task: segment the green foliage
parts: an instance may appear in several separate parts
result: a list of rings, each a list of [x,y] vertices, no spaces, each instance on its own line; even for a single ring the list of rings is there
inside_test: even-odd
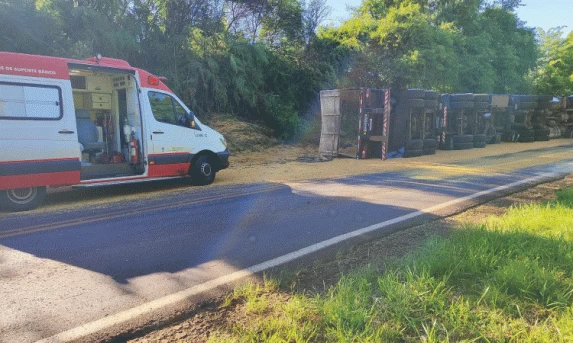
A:
[[[512,11],[519,4],[518,0],[499,3],[479,0],[462,1],[368,0],[363,2],[353,17],[338,28],[321,32],[321,38],[337,41],[339,46],[360,52],[355,55],[341,84],[345,86],[389,86],[430,88],[446,92],[493,92],[500,93],[523,92],[529,89],[526,79],[529,70],[535,66],[537,51],[532,29],[524,28]]]
[[[539,60],[537,69],[532,73],[533,82],[537,91],[541,94],[564,95],[573,94],[573,33],[571,33],[565,38],[561,38],[562,32],[560,28],[551,29],[546,32],[541,29],[537,30],[540,42],[541,55]]]
[[[200,115],[206,116],[214,112],[227,112],[248,120],[267,124],[282,138],[294,138],[301,124],[299,118],[316,98],[320,89],[339,87],[419,87],[447,92],[520,93],[530,92],[532,83],[540,93],[561,94],[573,92],[573,35],[562,40],[556,32],[540,33],[541,55],[539,59],[533,30],[523,26],[514,12],[521,0],[365,0],[356,10],[351,18],[338,27],[319,28],[328,11],[323,0],[216,1],[208,0],[1,0],[0,5],[0,44],[5,51],[64,56],[82,59],[101,53],[105,56],[124,59],[133,65],[167,77],[169,86]]]

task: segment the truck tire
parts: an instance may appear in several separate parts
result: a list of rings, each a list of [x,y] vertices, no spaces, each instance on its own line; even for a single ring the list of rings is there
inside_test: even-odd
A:
[[[535,137],[519,137],[517,141],[520,142],[533,142],[535,141]]]
[[[490,106],[489,102],[474,102],[474,108],[478,110],[488,110]]]
[[[434,111],[438,109],[439,105],[437,100],[424,100],[425,102],[424,108],[429,109],[434,110]]]
[[[423,150],[423,154],[426,155],[432,155],[436,153],[436,149],[435,147],[433,148],[424,148]]]
[[[521,138],[526,138],[535,137],[535,130],[525,129],[521,129],[523,130],[518,130],[518,133]]]
[[[214,181],[216,173],[212,160],[210,159],[208,155],[203,154],[198,157],[194,163],[193,161],[190,169],[190,173],[193,185],[209,185]]]
[[[557,111],[562,109],[562,104],[559,102],[550,102],[549,110],[550,109],[554,111]]]
[[[453,102],[450,104],[450,108],[453,109],[473,109],[474,107],[474,102],[472,101],[460,101],[458,102]]]
[[[450,97],[450,101],[453,102],[474,101],[474,94],[470,93],[464,93],[462,94],[452,94]]]
[[[474,147],[474,143],[472,142],[468,143],[454,143],[453,148],[455,150],[462,150],[471,149]]]
[[[489,98],[490,98],[489,94],[474,94],[473,100],[475,101],[473,102],[487,102],[489,105]]]
[[[517,95],[515,96],[514,97],[514,101],[519,103],[528,102],[537,102],[539,99],[540,98],[536,95]]]
[[[537,102],[521,102],[517,104],[517,110],[524,110],[535,109],[537,106]]]
[[[439,94],[438,92],[429,90],[430,91],[425,91],[424,99],[427,100],[438,100],[439,98]]]
[[[411,99],[424,99],[426,91],[423,89],[408,89],[408,98]]]
[[[424,145],[424,141],[421,139],[410,139],[412,140],[408,140],[405,145],[405,150],[419,150],[423,149]]]
[[[487,136],[486,141],[489,144],[497,144],[501,143],[501,135],[499,134],[495,134],[497,135]]]
[[[409,99],[408,101],[408,105],[409,109],[417,109],[424,108],[425,104],[425,100],[421,99]]]
[[[487,136],[484,134],[477,134],[473,136],[473,142],[476,143],[486,142]]]
[[[423,155],[423,150],[421,149],[418,149],[414,150],[405,150],[403,156],[405,158],[418,157]]]
[[[473,135],[456,135],[451,137],[454,144],[467,143],[473,143]]]
[[[31,187],[29,188],[12,189],[4,191],[0,191],[1,203],[7,210],[16,212],[32,210],[41,204],[44,200],[46,196],[46,187]]]
[[[429,148],[435,148],[436,146],[436,139],[432,138],[428,139],[424,139],[423,142],[423,147],[424,149]]]
[[[502,136],[502,141],[509,142],[515,142],[517,141],[519,137],[519,133],[515,130],[510,130],[512,131],[505,132]]]

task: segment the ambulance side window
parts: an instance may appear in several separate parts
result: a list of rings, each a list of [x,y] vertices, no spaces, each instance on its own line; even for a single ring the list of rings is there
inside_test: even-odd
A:
[[[58,120],[62,118],[63,114],[61,103],[62,103],[61,89],[56,86],[48,86],[31,84],[7,83],[0,83],[0,119],[20,119],[43,120]]]
[[[158,121],[175,125],[177,124],[176,117],[173,104],[173,100],[171,96],[162,93],[150,91],[148,94],[149,99],[154,118]]]
[[[183,106],[173,97],[167,94],[152,91],[148,91],[148,95],[153,114],[157,121],[179,126],[201,130],[198,126],[193,126],[188,117],[187,112]]]

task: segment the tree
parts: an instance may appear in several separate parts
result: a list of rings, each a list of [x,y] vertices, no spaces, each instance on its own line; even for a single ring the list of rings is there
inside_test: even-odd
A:
[[[541,53],[538,62],[538,66],[532,74],[533,82],[539,94],[562,95],[566,95],[573,94],[573,33],[570,33],[566,38],[562,38],[562,28],[558,27],[548,30],[546,33],[543,29],[538,29],[538,34]]]

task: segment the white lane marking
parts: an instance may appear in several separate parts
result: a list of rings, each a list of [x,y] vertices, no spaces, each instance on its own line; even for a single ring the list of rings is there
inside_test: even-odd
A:
[[[525,184],[556,177],[563,174],[557,173],[544,173],[537,176],[518,181],[491,189],[482,191],[460,198],[436,205],[402,216],[334,237],[299,250],[250,267],[209,281],[161,298],[152,301],[101,319],[88,323],[44,339],[37,341],[37,343],[51,343],[77,340],[88,335],[93,334],[116,325],[133,319],[156,310],[175,304],[188,298],[211,290],[254,274],[292,261],[349,239],[392,225],[457,204],[483,196]]]

